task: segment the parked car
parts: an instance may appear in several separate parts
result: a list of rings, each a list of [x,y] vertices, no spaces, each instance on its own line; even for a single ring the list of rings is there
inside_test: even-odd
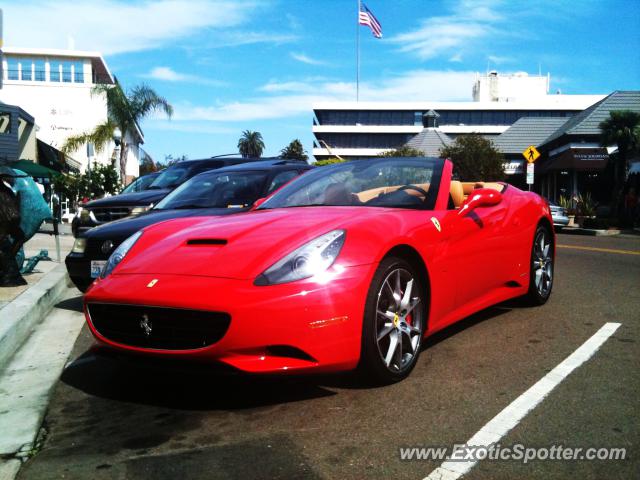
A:
[[[151,184],[160,174],[162,172],[153,172],[146,175],[141,176],[134,180],[121,191],[120,194],[127,193],[137,192],[146,190]]]
[[[85,291],[100,273],[111,253],[127,238],[139,230],[153,224],[170,219],[198,216],[222,216],[249,210],[257,199],[265,197],[292,179],[313,167],[301,162],[280,160],[246,163],[205,172],[195,176],[170,193],[150,210],[137,216],[129,217],[102,225],[82,233],[76,238],[72,251],[66,258],[65,262],[71,279],[79,290]]]
[[[212,158],[199,160],[189,160],[177,163],[163,170],[147,189],[139,192],[125,193],[91,201],[84,205],[72,223],[72,231],[75,236],[96,226],[133,215],[138,215],[148,210],[170,192],[190,178],[205,171],[242,163],[252,162],[262,160],[254,158]]]
[[[546,199],[550,209],[555,229],[558,231],[569,224],[569,220],[567,210],[556,203],[556,202]]]
[[[416,364],[425,337],[477,311],[510,298],[522,296],[537,306],[548,300],[553,285],[555,238],[548,206],[540,196],[503,183],[452,182],[452,162],[434,158],[381,158],[349,162],[318,168],[293,180],[249,213],[222,218],[190,217],[159,223],[136,232],[113,252],[100,276],[84,297],[86,321],[100,347],[125,354],[219,363],[241,371],[256,373],[331,372],[360,368],[378,382],[387,383],[405,378]]]

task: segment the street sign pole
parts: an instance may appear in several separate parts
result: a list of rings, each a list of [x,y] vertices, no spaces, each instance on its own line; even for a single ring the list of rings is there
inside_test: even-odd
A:
[[[526,175],[526,182],[528,185],[528,190],[531,191],[531,187],[534,182],[534,163],[529,163],[527,164]]]
[[[540,154],[534,145],[531,145],[521,153],[527,161],[526,178],[526,182],[528,185],[528,190],[531,191],[534,180],[534,163],[540,156]]]

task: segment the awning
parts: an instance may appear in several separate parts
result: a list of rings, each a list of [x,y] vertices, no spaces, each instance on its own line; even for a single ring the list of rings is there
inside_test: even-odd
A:
[[[20,170],[35,178],[51,178],[55,175],[61,173],[56,171],[39,164],[33,162],[28,160],[20,160],[10,164],[10,167],[16,169]]]
[[[605,168],[609,158],[606,148],[570,148],[555,156],[551,157],[540,166],[540,173],[552,170],[568,170],[570,169],[580,171],[597,171]]]
[[[52,146],[40,140],[37,140],[38,158],[40,164],[58,172],[67,172],[71,169],[75,170],[79,170],[82,165]]]

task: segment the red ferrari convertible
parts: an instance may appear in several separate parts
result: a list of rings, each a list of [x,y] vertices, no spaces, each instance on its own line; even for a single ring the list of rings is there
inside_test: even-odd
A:
[[[553,283],[555,240],[549,207],[541,197],[503,183],[463,182],[452,180],[452,163],[447,160],[422,158],[382,158],[318,168],[290,182],[250,212],[221,218],[191,217],[157,224],[136,233],[118,247],[85,297],[85,313],[90,329],[100,346],[141,355],[216,362],[251,373],[340,371],[359,367],[381,383],[405,378],[415,365],[425,337],[477,311],[511,298],[525,296],[530,303],[541,305],[549,298]]]

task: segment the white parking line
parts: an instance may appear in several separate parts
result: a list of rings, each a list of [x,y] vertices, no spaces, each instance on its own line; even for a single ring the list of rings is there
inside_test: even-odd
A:
[[[562,362],[535,384],[522,394],[485,425],[467,441],[467,445],[488,446],[497,442],[512,429],[558,385],[573,371],[587,361],[618,328],[621,323],[606,323],[590,338]],[[456,480],[470,471],[477,461],[446,461],[427,476],[424,480]]]

